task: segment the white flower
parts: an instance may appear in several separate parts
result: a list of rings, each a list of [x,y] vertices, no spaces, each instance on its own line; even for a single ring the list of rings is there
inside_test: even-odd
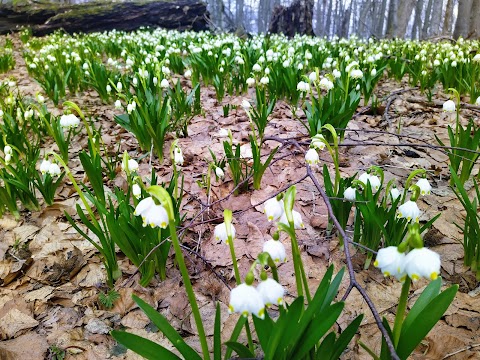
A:
[[[174,163],[177,165],[183,165],[184,161],[183,155],[181,149],[177,146],[176,145],[174,152]]]
[[[117,91],[120,92],[122,91],[123,87],[122,83],[121,82],[117,82],[117,86],[115,87],[117,87]]]
[[[265,305],[262,298],[260,294],[253,286],[242,283],[232,290],[230,295],[229,308],[229,313],[241,313],[245,318],[249,314],[253,314],[258,317],[262,319],[264,318]]]
[[[361,182],[366,186],[368,181],[370,177],[370,174],[369,174],[365,172],[366,173],[361,174],[358,179]]]
[[[286,259],[286,251],[284,246],[280,241],[276,240],[267,240],[263,245],[263,252],[264,252],[268,253],[275,263],[276,262],[284,262]]]
[[[283,305],[283,297],[285,293],[284,287],[272,278],[268,278],[267,280],[261,281],[257,287],[257,290],[260,294],[263,300],[264,304],[268,307],[274,304],[277,305]]]
[[[323,150],[325,147],[326,146],[324,141],[326,140],[322,134],[316,134],[311,140],[311,146],[314,148],[319,150]]]
[[[170,86],[168,80],[164,78],[160,83],[160,87],[164,89],[168,88]]]
[[[399,189],[395,187],[390,190],[390,195],[392,199],[392,201],[394,201],[398,199],[398,198],[401,194],[402,193],[398,190]]]
[[[478,52],[473,58],[472,60],[475,62],[480,62],[480,55]]]
[[[352,202],[354,202],[356,199],[356,189],[351,187],[348,187],[344,192],[344,196],[345,200]]]
[[[265,76],[261,78],[260,81],[261,84],[265,85],[269,83],[269,78]]]
[[[475,102],[475,105],[480,106],[480,96],[478,97],[477,98]]]
[[[62,115],[60,119],[60,124],[63,128],[67,128],[76,127],[79,125],[80,121],[80,119],[78,119],[78,117],[73,114],[69,114],[67,115]]]
[[[443,107],[443,111],[450,112],[455,112],[456,108],[454,101],[450,100],[447,100],[449,101],[444,102]]]
[[[253,65],[252,70],[255,72],[259,72],[261,71],[261,67],[260,65],[256,63],[256,64]]]
[[[297,211],[296,210],[292,210],[293,221],[294,223],[294,228],[298,230],[298,229],[302,229],[306,227],[305,226],[303,222],[301,214]],[[288,219],[287,219],[285,211],[284,212],[281,217],[278,221],[280,222],[288,225],[289,223]]]
[[[373,192],[377,192],[379,190],[381,183],[380,179],[376,176],[374,175],[370,175],[368,182],[370,182],[371,187]]]
[[[184,74],[185,78],[189,79],[192,75],[192,71],[189,69],[187,69]]]
[[[253,78],[247,78],[246,82],[248,87],[253,87],[255,84],[255,79]]]
[[[121,109],[122,107],[121,101],[120,100],[116,100],[115,104],[115,108],[117,109]]]
[[[397,217],[400,218],[405,218],[409,221],[411,221],[418,222],[420,214],[420,211],[416,203],[410,200],[399,206],[399,207],[397,211]]]
[[[241,104],[242,108],[247,112],[250,110],[251,106],[250,102],[248,100],[244,99]]]
[[[44,103],[45,99],[41,94],[37,94],[37,102],[41,104]]]
[[[317,164],[319,161],[319,156],[316,150],[312,148],[310,148],[307,152],[305,156],[305,160],[307,164],[312,165]]]
[[[169,222],[168,215],[166,209],[161,205],[156,205],[152,197],[148,197],[140,201],[137,206],[135,210],[134,215],[142,217],[143,222],[143,226],[150,225],[152,228],[157,226],[165,229]]]
[[[157,77],[153,77],[152,81],[153,81],[154,86],[156,86],[158,83],[158,78]]]
[[[8,154],[5,154],[4,160],[6,165],[10,164],[12,158],[12,154],[10,153],[6,153]]]
[[[377,72],[377,71],[374,67],[371,71],[371,73],[370,73],[372,77],[376,76]]]
[[[326,78],[323,78],[320,80],[319,87],[327,91],[331,90],[334,86],[333,82],[332,82]]]
[[[4,150],[4,154],[9,154],[11,155],[13,151],[10,145],[5,145]]]
[[[136,160],[132,159],[128,159],[127,164],[127,168],[126,170],[122,161],[121,167],[123,171],[126,171],[128,169],[129,172],[134,172],[138,170],[139,166],[138,162]]]
[[[48,172],[51,165],[51,162],[47,160],[44,159],[41,164],[39,169],[42,174],[44,174]]]
[[[412,281],[416,281],[422,277],[428,279],[435,280],[440,273],[440,267],[441,263],[439,254],[424,247],[422,248],[417,248],[412,250],[406,255],[405,262],[405,271],[412,280]]]
[[[419,188],[420,190],[420,194],[423,195],[421,196],[430,194],[432,188],[427,179],[426,178],[422,178],[418,180],[416,184]]]
[[[310,86],[307,82],[301,81],[297,84],[297,89],[298,91],[305,92],[309,91],[310,87]]]
[[[273,221],[277,221],[280,219],[284,212],[284,205],[283,200],[278,201],[275,197],[270,199],[265,202],[264,212],[267,216],[267,220],[270,222]]]
[[[138,80],[135,76],[132,80],[132,82],[133,86],[137,86],[138,84]]]
[[[133,196],[138,199],[141,195],[141,187],[137,184],[133,184],[132,189]]]
[[[339,70],[335,69],[334,69],[332,73],[335,78],[340,78],[341,76],[341,72]]]
[[[363,72],[361,70],[357,69],[353,69],[350,73],[350,76],[355,79],[359,79],[363,77]]]
[[[399,253],[397,246],[388,246],[390,247],[383,248],[378,251],[374,266],[380,268],[381,272],[386,276],[395,276],[398,280],[402,280],[405,276],[405,260],[406,256],[405,253]]]
[[[317,73],[314,71],[309,74],[309,79],[311,82],[315,82],[317,79]]]
[[[223,223],[216,225],[214,231],[214,236],[216,240],[217,241],[221,241],[226,244],[228,244],[228,237],[225,223],[223,221]],[[230,226],[232,239],[235,239],[236,231],[232,223]]]
[[[108,84],[107,83],[106,88],[107,93],[110,93],[112,89],[110,85]]]
[[[61,170],[58,164],[54,163],[52,163],[49,167],[48,172],[52,177],[57,176],[59,176],[61,172]]]
[[[215,173],[217,177],[222,178],[225,176],[223,169],[219,167],[216,167],[215,169]]]

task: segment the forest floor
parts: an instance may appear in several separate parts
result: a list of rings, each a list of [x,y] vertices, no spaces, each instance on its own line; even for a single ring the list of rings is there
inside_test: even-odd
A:
[[[164,314],[192,346],[199,347],[196,331],[185,292],[181,285],[181,277],[171,255],[167,270],[167,281],[153,280],[148,288],[139,286],[135,267],[125,258],[119,257],[123,276],[115,285],[120,297],[112,309],[103,309],[98,300],[98,293],[105,290],[105,271],[94,247],[80,236],[66,220],[65,211],[75,217],[78,198],[72,184],[65,180],[52,206],[43,206],[40,212],[23,211],[20,222],[7,214],[0,221],[0,316],[0,359],[54,359],[55,348],[66,350],[66,359],[137,359],[137,355],[116,344],[108,332],[112,329],[122,328],[172,348],[167,340],[152,328],[146,316],[132,303],[131,294],[137,294]],[[376,164],[383,168],[386,182],[393,177],[402,185],[412,169],[425,168],[433,188],[432,195],[420,198],[421,221],[427,221],[437,214],[442,214],[425,236],[425,244],[441,254],[444,285],[459,284],[459,292],[445,315],[415,352],[414,359],[480,359],[480,289],[474,275],[463,264],[462,234],[454,224],[463,224],[463,209],[449,185],[447,155],[436,147],[414,145],[436,145],[435,135],[448,144],[447,126],[455,121],[438,106],[428,103],[418,90],[409,88],[407,82],[398,83],[385,78],[375,91],[382,104],[377,115],[370,114],[367,107],[361,107],[348,126],[341,151],[343,175],[352,175]],[[202,220],[188,230],[182,243],[202,255],[202,259],[186,251],[187,262],[208,334],[212,335],[216,300],[221,302],[224,341],[236,322],[237,316],[227,314],[229,286],[234,286],[231,260],[228,247],[215,241],[212,228],[220,221],[224,207],[233,210],[237,235],[235,246],[241,274],[245,275],[254,259],[275,229],[265,218],[262,205],[257,204],[305,175],[304,155],[288,147],[277,157],[286,156],[266,170],[261,189],[229,197],[233,186],[227,175],[224,181],[214,182],[210,202],[224,198],[205,213]],[[187,224],[207,201],[205,191],[196,184],[211,160],[208,148],[221,157],[223,153],[221,129],[230,129],[237,142],[247,145],[250,123],[241,105],[224,118],[221,104],[217,103],[213,89],[201,88],[203,114],[193,119],[188,129],[189,136],[178,141],[186,159],[182,171],[185,177],[185,194],[183,206]],[[325,206],[309,179],[297,184],[296,208],[302,215],[306,228],[297,232],[307,275],[313,292],[331,263],[337,271],[345,264],[344,253],[336,237],[326,237],[327,214]],[[107,146],[129,152],[131,158],[138,159],[140,155],[135,138],[114,123],[114,105],[104,105],[93,91],[69,97],[86,113],[94,117],[104,130],[103,139]],[[351,246],[358,281],[370,295],[380,314],[392,323],[401,288],[401,283],[385,278],[376,268],[363,269],[365,254]],[[360,313],[366,313],[357,337],[379,353],[380,334],[364,299],[354,290],[346,300],[346,306],[336,326],[342,330]],[[293,116],[287,104],[279,100],[265,135],[309,140],[305,129]],[[0,81],[13,76],[23,96],[32,97],[42,88],[28,75],[23,59],[17,48],[15,69],[0,76]],[[79,180],[85,176],[76,154],[88,144],[86,134],[80,133],[70,147],[70,167]],[[292,260],[279,266],[280,280],[287,290],[286,302],[291,301],[295,288]],[[369,359],[368,354],[353,341],[342,359]],[[480,126],[479,108],[461,110],[461,120],[465,125],[470,117]],[[171,175],[171,164],[153,164],[160,180],[167,181]],[[410,299],[411,305],[427,284],[423,280],[414,284]],[[140,161],[139,175],[149,177],[151,170],[147,158]],[[127,186],[119,168],[117,177],[110,185]],[[224,104],[240,105],[244,96],[224,99]],[[437,88],[433,99],[444,101],[448,97]],[[346,274],[340,288],[340,297],[345,291],[349,282]],[[332,167],[327,151],[320,154],[322,161]],[[56,150],[55,142],[45,143],[45,150]],[[50,104],[51,112],[62,114]],[[266,142],[273,149],[277,144]],[[314,170],[321,178],[319,167]]]

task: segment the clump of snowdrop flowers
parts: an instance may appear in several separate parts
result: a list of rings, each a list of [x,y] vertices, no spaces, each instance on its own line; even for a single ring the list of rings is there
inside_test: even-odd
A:
[[[363,173],[359,178],[358,180],[364,184],[366,187],[369,182],[373,192],[377,192],[379,190],[381,183],[380,179],[376,175],[372,175],[368,173]]]
[[[432,187],[426,178],[422,178],[418,180],[416,184],[420,190],[420,194],[423,196],[425,195],[429,195],[431,192]]]
[[[62,115],[60,119],[60,123],[61,127],[66,128],[74,128],[78,126],[80,122],[80,119],[76,116],[73,114],[66,114]]]
[[[350,75],[352,78],[357,79],[361,79],[363,76],[363,72],[361,70],[357,69],[353,69],[352,71],[351,69]]]
[[[297,84],[297,90],[301,92],[306,92],[310,90],[310,86],[307,82],[301,81]]]
[[[306,152],[305,157],[305,159],[306,163],[310,165],[314,165],[318,163],[319,161],[319,156],[316,150],[312,148],[311,148]]]
[[[448,112],[455,112],[456,110],[455,102],[451,100],[447,100],[443,105],[443,111]]]
[[[39,169],[42,174],[48,174],[53,177],[58,176],[61,174],[61,170],[58,164],[50,162],[49,160],[44,159],[40,165],[40,169]]]
[[[421,213],[415,201],[409,200],[404,203],[398,207],[397,212],[397,217],[400,218],[405,218],[409,221],[418,222]]]
[[[320,80],[319,87],[322,89],[326,90],[327,92],[333,88],[334,86],[333,82],[326,78],[323,78]]]
[[[286,250],[283,244],[278,240],[271,239],[271,240],[266,241],[263,245],[263,252],[264,252],[268,253],[273,261],[277,263],[286,261]]]
[[[141,216],[143,221],[143,225],[144,227],[148,225],[152,227],[159,227],[165,229],[169,223],[168,214],[165,208],[161,205],[157,205],[152,197],[147,197],[139,202],[134,212],[134,216]]]

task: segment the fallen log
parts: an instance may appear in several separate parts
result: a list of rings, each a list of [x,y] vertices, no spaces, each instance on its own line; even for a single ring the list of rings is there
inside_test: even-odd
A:
[[[292,37],[296,34],[305,35],[314,35],[312,23],[313,11],[314,4],[313,0],[296,0],[289,6],[278,5],[274,8],[269,26],[269,33],[282,33],[288,37]]]
[[[92,2],[80,4],[68,4],[40,3],[20,5],[0,5],[0,35],[17,30],[21,27],[30,27],[34,35],[42,36],[63,28],[67,33],[105,31],[115,29],[129,31],[144,27],[161,27],[169,29],[202,31],[200,30],[208,30],[208,13],[205,2],[198,0],[183,0],[169,1],[154,1],[102,2]]]

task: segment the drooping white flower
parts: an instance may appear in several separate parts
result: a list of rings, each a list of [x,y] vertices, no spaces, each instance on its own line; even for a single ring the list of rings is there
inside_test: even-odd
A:
[[[309,74],[309,79],[311,82],[315,82],[317,79],[317,73],[314,71]]]
[[[174,152],[174,163],[177,165],[183,165],[184,161],[183,154],[182,155],[182,150],[177,146],[176,145]]]
[[[388,246],[390,247],[383,248],[378,251],[374,266],[380,268],[381,272],[386,276],[393,276],[400,280],[405,277],[405,260],[406,256],[405,253],[399,253],[397,246]]]
[[[42,174],[44,174],[48,172],[51,165],[51,162],[47,160],[44,159],[41,164],[39,169]]]
[[[262,298],[260,294],[253,286],[242,283],[232,290],[230,294],[229,309],[229,313],[240,313],[245,317],[252,314],[262,319],[264,318],[265,305]]]
[[[222,178],[225,176],[223,169],[219,167],[216,167],[215,169],[215,173],[217,177]]]
[[[120,100],[116,100],[115,103],[115,108],[117,109],[121,109],[122,107],[121,101]]]
[[[110,85],[108,83],[106,86],[106,90],[109,95],[112,89]]]
[[[139,202],[135,210],[134,215],[142,217],[143,222],[143,226],[151,225],[152,228],[157,226],[165,230],[169,222],[168,214],[165,208],[161,205],[156,204],[152,197],[147,197]]]
[[[259,72],[261,71],[261,67],[260,65],[256,63],[256,64],[253,65],[252,70],[255,72]]]
[[[302,92],[306,92],[310,90],[310,86],[307,82],[301,81],[297,84],[297,90]]]
[[[443,105],[443,111],[448,112],[455,112],[456,109],[455,102],[451,100],[447,100]]]
[[[216,225],[214,231],[214,236],[216,240],[216,241],[220,241],[226,244],[228,244],[228,237],[225,223],[223,221],[223,223]],[[236,233],[235,227],[234,227],[232,223],[230,226],[232,239],[235,239]]]
[[[264,212],[267,216],[267,220],[270,222],[273,221],[277,221],[280,219],[284,212],[284,205],[283,200],[278,201],[275,197],[270,199],[265,202]]]
[[[268,278],[267,280],[261,281],[257,287],[257,290],[260,294],[263,300],[264,304],[268,307],[272,305],[283,305],[283,299],[285,292],[285,288],[272,278]]]
[[[305,227],[301,214],[297,211],[296,210],[292,210],[293,221],[294,223],[294,228],[298,230],[299,229],[304,229]],[[281,217],[278,221],[280,222],[288,225],[289,224],[285,211],[284,212]]]
[[[61,170],[58,164],[54,163],[52,163],[49,167],[48,172],[52,177],[57,176],[59,176],[61,172]]]
[[[4,148],[4,154],[9,154],[11,155],[13,151],[11,146],[9,145],[5,145]]]
[[[423,195],[421,196],[430,194],[432,188],[427,179],[426,178],[422,178],[418,180],[416,184],[419,188],[420,190],[420,194]]]
[[[340,78],[341,76],[341,72],[339,70],[335,69],[332,71],[333,76],[336,78]]]
[[[356,189],[352,187],[348,187],[344,192],[344,196],[345,200],[352,202],[354,202],[356,199]]]
[[[272,240],[274,239],[266,241],[263,245],[263,252],[267,252],[273,260],[275,262],[284,262],[286,259],[286,251],[284,245],[278,240]]]
[[[134,172],[138,170],[139,166],[138,162],[136,160],[132,159],[128,159],[127,164],[127,169],[126,170],[122,161],[121,167],[123,171],[127,171],[128,168],[129,173],[130,172]]]
[[[250,102],[248,100],[244,99],[241,104],[242,108],[247,112],[250,110],[251,106]]]
[[[253,78],[247,78],[246,82],[248,87],[253,87],[255,84],[255,79]]]
[[[424,247],[422,248],[417,248],[412,250],[406,255],[405,262],[405,271],[412,280],[412,281],[416,281],[422,277],[427,279],[434,280],[437,278],[440,273],[440,267],[441,263],[439,254]]]
[[[138,199],[141,195],[141,187],[137,184],[133,184],[132,189],[132,193],[134,197]]]
[[[377,192],[379,190],[381,183],[380,179],[376,176],[374,175],[370,175],[368,182],[370,182],[371,187],[373,192]]]
[[[192,75],[192,71],[189,69],[187,69],[184,74],[185,78],[189,79]]]
[[[318,163],[319,161],[319,156],[316,150],[312,148],[311,148],[306,152],[305,159],[306,163],[310,165],[313,165]]]
[[[400,205],[397,211],[397,217],[400,218],[405,218],[409,221],[411,221],[418,222],[420,214],[420,211],[416,203],[416,202],[410,200],[403,203],[405,204]]]
[[[311,146],[316,149],[321,150],[323,150],[325,147],[326,146],[324,140],[325,142],[324,136],[321,134],[316,134],[311,140]]]
[[[320,80],[319,87],[327,91],[331,90],[334,86],[333,82],[326,78],[323,78]]]
[[[80,120],[78,117],[73,114],[69,114],[65,115],[65,114],[61,116],[60,121],[60,125],[64,128],[70,128],[79,126]]]
[[[480,96],[478,97],[477,98],[475,102],[475,105],[480,106]]]
[[[352,71],[351,69],[350,76],[355,79],[359,79],[363,77],[363,72],[361,70],[357,69],[353,69]]]
[[[393,202],[394,201],[398,199],[398,198],[401,194],[402,193],[398,190],[399,189],[395,187],[390,190],[390,196]]]
[[[164,89],[168,88],[170,85],[167,79],[164,78],[160,83],[160,87]]]
[[[123,86],[121,82],[117,82],[117,90],[118,92],[122,92]]]
[[[261,78],[260,81],[261,84],[266,85],[269,83],[269,78],[266,76],[265,76]]]
[[[366,186],[369,180],[370,176],[370,174],[369,174],[365,172],[366,173],[361,174],[358,179],[361,182]]]

